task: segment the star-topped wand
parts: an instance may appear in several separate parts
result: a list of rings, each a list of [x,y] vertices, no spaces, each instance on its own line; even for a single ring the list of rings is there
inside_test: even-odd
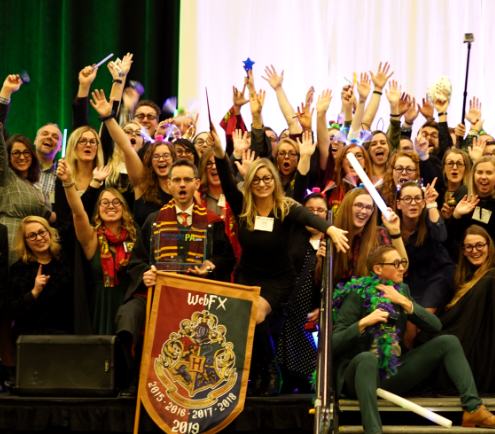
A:
[[[252,70],[252,68],[255,63],[256,62],[251,61],[249,57],[248,57],[246,61],[243,61],[244,65],[244,68],[247,74],[247,78],[249,79],[249,75],[248,71]]]

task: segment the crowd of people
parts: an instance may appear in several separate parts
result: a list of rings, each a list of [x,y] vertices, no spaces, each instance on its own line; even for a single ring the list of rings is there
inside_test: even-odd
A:
[[[0,92],[0,278],[2,282],[0,352],[3,368],[11,375],[14,366],[13,343],[20,334],[117,334],[124,348],[129,370],[124,394],[136,394],[147,292],[156,282],[156,268],[150,264],[153,223],[168,222],[178,228],[207,228],[207,243],[213,246],[201,266],[188,268],[186,272],[203,278],[261,287],[248,395],[274,396],[282,392],[309,391],[317,350],[312,334],[318,323],[321,276],[326,249],[325,235],[330,236],[334,256],[333,283],[340,288],[359,287],[360,278],[382,278],[375,292],[405,314],[395,355],[416,354],[442,335],[457,338],[475,379],[469,386],[470,394],[495,392],[495,379],[491,369],[495,358],[489,342],[493,326],[492,293],[495,260],[493,212],[495,208],[495,139],[484,130],[480,102],[473,97],[465,116],[470,128],[461,123],[453,129],[448,124],[449,95],[418,103],[391,79],[390,66],[382,63],[375,74],[361,74],[357,82],[340,90],[341,110],[328,120],[332,91],[324,89],[315,101],[316,91],[311,87],[296,112],[283,89],[283,76],[272,66],[265,69],[262,83],[273,90],[288,126],[279,134],[269,127],[270,114],[263,111],[265,98],[274,96],[256,87],[253,70],[249,70],[241,91],[233,87],[233,104],[218,125],[225,130],[226,148],[222,147],[217,124],[204,133],[196,131],[197,115],[185,113],[167,117],[153,100],[140,100],[140,93],[125,83],[134,57],[128,53],[119,65],[108,63],[110,93],[90,87],[99,70],[88,65],[79,72],[79,88],[73,106],[73,125],[63,159],[55,160],[62,145],[62,133],[56,123],[41,125],[33,141],[23,134],[8,134],[8,112],[23,84],[18,75],[8,75]],[[352,358],[364,351],[372,354],[380,343],[374,332],[389,328],[389,311],[377,308],[355,326],[340,319],[349,316],[350,297],[339,301],[334,357],[338,360],[351,352],[350,364],[339,375],[340,392],[360,396],[349,373],[357,367]],[[346,156],[352,153],[389,207],[386,219]],[[390,125],[382,130],[371,129],[384,92],[390,108]],[[452,374],[447,365],[448,375],[434,375],[435,390],[450,391]],[[249,105],[253,122],[249,130],[241,117],[243,108]],[[89,105],[98,113],[101,125],[89,125]],[[371,349],[353,345],[363,336],[369,337]],[[391,279],[399,297],[380,287]],[[178,255],[188,262],[185,246],[175,246]],[[471,412],[479,400],[473,398],[466,406]],[[329,211],[333,212],[333,225],[327,221]],[[428,318],[413,318],[413,310]],[[398,281],[386,276],[400,274]]]

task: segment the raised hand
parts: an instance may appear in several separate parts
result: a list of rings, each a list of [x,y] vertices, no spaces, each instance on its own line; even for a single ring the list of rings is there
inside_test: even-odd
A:
[[[273,65],[271,65],[271,71],[269,66],[265,68],[265,73],[267,77],[262,76],[262,78],[269,82],[270,86],[275,90],[276,90],[282,86],[283,80],[284,71],[282,71],[280,75],[278,75]]]
[[[420,136],[419,138],[417,137],[413,140],[414,149],[422,161],[428,159],[429,151],[429,144],[428,140],[424,137]]]
[[[360,76],[360,80],[357,84],[357,91],[359,95],[360,99],[362,99],[366,100],[370,92],[371,79],[369,77],[367,73],[361,73]]]
[[[253,72],[252,70],[248,70],[247,73],[248,75],[249,76],[244,78],[244,84],[247,85],[251,95],[254,91],[255,93],[255,88]]]
[[[372,71],[369,71],[372,80],[374,85],[375,90],[380,91],[384,88],[388,80],[394,73],[395,72],[392,72],[388,75],[387,75],[390,68],[390,66],[387,61],[383,66],[383,70],[382,67],[382,62],[380,62],[379,66],[378,71],[375,76]]]
[[[32,291],[36,299],[39,294],[40,294],[48,282],[50,278],[50,276],[45,276],[47,275],[42,274],[42,265],[40,264],[37,275],[35,279],[35,283],[34,287]]]
[[[435,185],[437,181],[437,177],[436,179],[435,177],[432,183],[427,185],[425,189],[424,196],[425,194],[425,200],[426,204],[431,204],[435,203],[437,198],[439,195],[435,188]]]
[[[132,112],[139,101],[140,95],[136,90],[131,87],[126,87],[123,93],[123,104],[126,109]]]
[[[342,101],[344,108],[348,108],[352,109],[353,105],[355,104],[356,100],[354,96],[354,92],[353,87],[349,86],[345,88],[344,88],[341,94]]]
[[[317,142],[313,143],[312,138],[311,132],[309,131],[304,131],[302,135],[302,144],[298,136],[296,140],[299,146],[299,150],[300,158],[307,157],[311,157],[313,154],[316,148]]]
[[[419,114],[419,110],[416,107],[416,102],[415,97],[413,97],[411,103],[410,107],[404,115],[404,118],[407,123],[412,124]]]
[[[430,101],[427,94],[426,94],[426,98],[423,98],[422,101],[423,106],[421,107],[418,103],[418,109],[421,114],[428,120],[433,118],[434,112],[433,106]]]
[[[437,113],[444,113],[447,111],[449,104],[449,102],[445,94],[445,92],[443,92],[443,99],[437,98],[436,99],[434,103],[434,107],[437,111]]]
[[[312,116],[314,112],[314,107],[309,113],[310,106],[307,104],[301,104],[301,107],[297,107],[297,116],[300,124],[304,131],[305,130],[311,130],[312,118]]]
[[[22,84],[22,80],[21,80],[19,75],[17,74],[12,74],[7,76],[3,84],[2,89],[2,95],[5,91],[9,96],[10,98],[11,93],[15,92],[19,89]]]
[[[265,96],[265,91],[261,90],[260,89],[259,94],[255,92],[251,94],[250,102],[251,104],[251,110],[253,115],[262,113],[261,112],[264,104]]]
[[[399,115],[401,116],[405,114],[410,108],[412,106],[411,97],[403,91],[398,103],[398,107]]]
[[[397,81],[390,80],[389,85],[389,90],[385,89],[385,92],[388,100],[391,105],[393,104],[397,104],[398,105],[400,100],[401,94],[401,86],[399,86]]]
[[[246,99],[245,94],[246,84],[245,82],[242,92],[240,92],[234,85],[233,88],[233,105],[239,107],[239,108],[249,102],[249,99]]]
[[[120,68],[125,75],[127,75],[130,70],[131,66],[133,62],[132,57],[133,59],[133,54],[131,53],[127,53],[123,58],[120,65]]]
[[[472,124],[476,124],[481,118],[481,104],[479,100],[479,98],[473,97],[473,99],[469,101],[469,112],[465,115],[465,119],[469,121]]]
[[[330,226],[332,227],[328,228],[326,233],[331,237],[334,245],[337,251],[344,253],[349,249],[348,238],[344,235],[349,233],[347,231],[343,230],[334,226]]]
[[[92,94],[92,98],[90,102],[94,109],[102,116],[108,116],[112,113],[112,109],[114,98],[111,98],[110,101],[107,101],[103,90],[99,91],[96,89]]]
[[[466,133],[466,128],[464,124],[462,122],[455,127],[455,135],[464,138]]]
[[[239,172],[244,179],[250,166],[255,160],[255,151],[251,151],[248,149],[242,151],[242,157],[241,162],[237,161],[234,161],[237,167]]]
[[[113,169],[109,166],[103,166],[99,167],[95,167],[93,171],[93,178],[101,182],[102,182],[111,174],[112,170]]]
[[[306,95],[306,99],[305,100],[307,105],[311,106],[313,101],[315,90],[313,86],[311,86],[308,91]]]
[[[63,184],[68,184],[72,183],[72,172],[70,167],[66,161],[66,160],[62,158],[58,161],[57,168],[57,177],[61,180]]]
[[[331,94],[332,90],[326,89],[318,97],[316,105],[316,109],[317,113],[325,113],[328,111],[329,105],[332,99]]]
[[[469,146],[468,149],[468,153],[470,158],[473,163],[478,159],[482,157],[483,155],[486,144],[486,142],[481,142],[475,137],[474,136],[472,143],[473,147]]]
[[[397,235],[401,233],[400,220],[399,216],[391,209],[393,208],[387,208],[390,213],[390,221],[389,221],[382,215],[382,222],[385,227],[391,235]]]
[[[217,131],[213,131],[208,133],[207,138],[207,142],[208,146],[213,147],[215,157],[219,158],[223,158],[225,154],[223,149],[221,145],[221,142],[216,132]]]
[[[458,219],[462,216],[471,213],[476,207],[480,200],[477,195],[472,195],[472,194],[468,197],[466,194],[463,198],[456,206],[453,213],[454,218]]]
[[[250,148],[250,144],[247,138],[247,131],[243,133],[241,129],[238,129],[233,132],[232,137],[233,141],[234,153],[236,153],[236,156],[241,154],[244,151],[249,149]]]
[[[80,85],[83,86],[89,87],[91,85],[95,78],[97,74],[98,68],[93,69],[92,71],[92,66],[86,66],[86,67],[82,69],[79,73],[78,77]]]

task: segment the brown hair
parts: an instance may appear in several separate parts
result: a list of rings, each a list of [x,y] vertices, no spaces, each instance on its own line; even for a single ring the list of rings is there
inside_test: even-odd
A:
[[[419,217],[417,226],[418,234],[415,246],[418,247],[423,245],[425,241],[428,234],[428,230],[426,221],[426,217],[427,209],[425,205]],[[425,199],[423,190],[420,185],[414,182],[404,182],[397,190],[397,201],[402,198],[402,191],[404,188],[411,187],[419,189],[421,193],[423,200]],[[401,228],[403,223],[402,211],[396,205],[397,214],[400,218]],[[404,245],[406,242],[404,239]]]
[[[369,195],[368,191],[363,188],[359,188],[350,191],[345,195],[335,220],[335,226],[348,232],[347,236],[349,245],[351,249],[345,253],[340,252],[335,254],[334,271],[334,282],[340,281],[343,274],[345,275],[348,270],[348,260],[353,256],[352,247],[353,239],[356,234],[353,223],[353,204],[355,199],[360,196]],[[377,234],[377,207],[375,207],[368,221],[362,231],[362,240],[354,270],[354,276],[361,277],[368,275],[370,270],[367,265],[366,254],[370,249],[379,245]]]
[[[397,249],[390,245],[381,245],[371,249],[368,255],[367,259],[366,264],[369,270],[372,271],[374,266],[378,264],[384,260],[385,255],[389,252],[394,250],[397,251]]]
[[[488,254],[487,261],[480,266],[476,267],[468,261],[462,250],[460,251],[458,265],[454,283],[454,297],[446,307],[447,310],[454,306],[472,287],[476,285],[481,278],[490,270],[495,267],[495,248],[493,244],[493,241],[485,229],[477,225],[471,225],[464,233],[462,237],[461,246],[462,246],[467,235],[479,235],[483,237],[488,244]]]
[[[39,163],[38,158],[36,154],[35,148],[33,144],[29,138],[23,135],[19,134],[13,134],[9,139],[6,144],[9,157],[9,165],[12,170],[19,176],[21,176],[13,166],[12,167],[11,160],[13,158],[10,154],[15,143],[21,143],[25,145],[27,149],[31,154],[31,163],[29,167],[26,179],[34,184],[39,181],[40,171]]]
[[[154,109],[158,119],[159,115],[160,117],[161,111],[158,105],[152,101],[150,100],[141,100],[137,105],[134,110],[134,114],[140,107],[144,106],[148,106]]]
[[[372,132],[373,138],[369,141],[364,143],[364,147],[368,153],[371,146],[371,143],[374,139],[375,135],[380,134],[384,135],[389,149],[389,156],[392,154],[393,150],[393,148],[390,142],[390,140],[387,134],[384,132],[380,130],[376,130]]]
[[[27,224],[32,223],[39,223],[50,233],[51,244],[49,249],[51,254],[55,259],[59,260],[61,255],[62,248],[60,242],[60,238],[56,229],[50,226],[47,220],[41,217],[35,216],[28,216],[23,219],[19,225],[17,233],[17,237],[14,245],[13,250],[18,253],[24,263],[33,262],[37,261],[37,257],[26,244],[25,231]]]
[[[348,152],[353,148],[357,148],[362,150],[364,156],[365,162],[364,170],[371,180],[373,173],[372,167],[369,155],[365,149],[355,144],[352,144],[339,149],[335,157],[334,181],[336,185],[336,190],[341,192],[344,196],[346,192],[345,184],[346,185],[343,181],[345,174],[343,167],[343,162]]]
[[[198,176],[200,180],[200,187],[199,189],[200,193],[206,193],[208,190],[208,180],[206,170],[206,165],[210,159],[214,154],[214,150],[211,146],[202,153],[199,163],[198,172]]]
[[[476,169],[479,164],[488,162],[491,163],[494,168],[495,168],[495,158],[491,156],[483,156],[474,162],[469,178],[467,185],[468,187],[468,194],[471,195],[471,194],[476,195],[478,194],[476,190],[476,186],[474,180]],[[495,189],[494,189],[491,194],[491,198],[495,198]]]
[[[98,198],[94,219],[95,224],[94,228],[96,232],[102,226],[104,226],[104,222],[100,219],[100,211],[99,204],[102,197],[105,192],[109,192],[112,194],[122,202],[122,228],[126,229],[129,233],[130,241],[136,241],[136,230],[132,214],[128,207],[127,203],[121,193],[117,189],[113,188],[105,188],[100,194]]]
[[[462,181],[462,185],[466,185],[469,181],[470,171],[470,160],[468,154],[464,151],[460,149],[455,148],[453,149],[448,149],[445,153],[442,162],[442,168],[443,166],[442,172],[447,183],[447,179],[445,173],[445,169],[447,157],[451,154],[461,155],[463,159],[465,169],[464,174]]]
[[[141,179],[140,186],[142,193],[143,201],[152,202],[162,206],[162,202],[158,199],[158,195],[160,187],[158,179],[152,165],[152,156],[158,146],[163,145],[167,146],[174,162],[177,161],[177,155],[174,147],[171,143],[163,141],[157,141],[149,145],[145,153],[143,160],[144,177]]]
[[[420,160],[418,156],[415,152],[411,151],[396,151],[389,159],[389,165],[386,173],[383,180],[382,196],[389,207],[396,209],[396,191],[397,187],[394,183],[393,176],[393,171],[395,166],[398,159],[402,157],[407,157],[411,159],[416,169],[416,179],[419,180],[420,178],[420,168],[419,164]]]

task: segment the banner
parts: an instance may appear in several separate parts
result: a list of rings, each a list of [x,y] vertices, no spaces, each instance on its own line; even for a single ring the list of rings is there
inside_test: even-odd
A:
[[[139,398],[150,416],[161,429],[168,433],[195,434],[203,433],[212,434],[224,428],[243,410],[247,387],[260,287],[250,287],[176,274],[158,272],[146,341],[144,346],[139,387]]]

